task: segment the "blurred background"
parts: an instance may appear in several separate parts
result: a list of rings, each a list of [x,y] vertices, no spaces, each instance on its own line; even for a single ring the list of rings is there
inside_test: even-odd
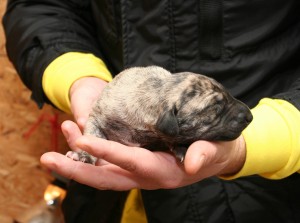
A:
[[[39,160],[41,155],[48,151],[56,151],[64,153],[67,147],[60,129],[61,122],[66,119],[72,118],[47,105],[42,109],[38,109],[37,105],[30,99],[30,92],[21,82],[14,68],[8,60],[5,49],[5,38],[1,22],[0,29],[0,223],[22,223],[28,221],[29,216],[33,215],[39,211],[43,202],[44,193],[48,185],[53,181],[53,177],[50,171],[41,166]],[[0,17],[1,21],[6,7],[6,0],[0,0]]]

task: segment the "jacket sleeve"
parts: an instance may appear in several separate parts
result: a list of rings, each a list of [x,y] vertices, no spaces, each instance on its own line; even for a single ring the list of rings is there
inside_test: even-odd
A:
[[[90,1],[84,0],[71,0],[67,1],[57,0],[45,0],[41,1],[31,0],[8,0],[7,9],[3,19],[3,24],[7,41],[6,46],[9,59],[11,60],[22,80],[32,92],[32,98],[41,107],[44,102],[49,102],[43,91],[42,84],[42,75],[47,66],[57,57],[67,52],[76,52],[91,53],[100,58],[102,54],[98,51],[97,43],[95,39],[95,30],[91,16],[90,5]]]
[[[298,71],[299,73],[299,77],[292,85],[288,91],[278,94],[274,96],[273,97],[273,98],[286,100],[287,101],[294,105],[299,111],[300,113],[300,71]]]

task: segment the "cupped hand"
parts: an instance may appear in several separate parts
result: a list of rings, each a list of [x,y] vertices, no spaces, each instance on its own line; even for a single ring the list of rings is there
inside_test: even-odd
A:
[[[217,142],[197,141],[190,146],[185,157],[184,163],[180,163],[171,153],[163,152],[153,152],[143,148],[135,147],[129,147],[116,142],[98,138],[91,136],[82,136],[78,126],[73,122],[67,121],[62,124],[63,131],[71,148],[75,150],[79,148],[84,150],[103,161],[93,165],[75,161],[72,160],[63,155],[52,152],[44,154],[41,158],[41,162],[46,166],[51,169],[66,177],[98,189],[127,190],[134,188],[150,189],[169,188],[177,188],[194,183],[211,176],[220,175],[233,174],[240,170],[243,165],[245,158],[245,144],[242,136],[235,140],[228,142]]]

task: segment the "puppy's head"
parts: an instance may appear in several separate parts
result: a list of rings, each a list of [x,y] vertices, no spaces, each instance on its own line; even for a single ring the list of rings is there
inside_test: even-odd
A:
[[[183,75],[182,81],[177,81],[178,85],[173,87],[174,91],[170,90],[170,94],[167,99],[168,103],[165,107],[165,111],[160,116],[157,122],[157,126],[158,130],[168,136],[175,138],[177,142],[188,144],[200,139],[213,141],[224,140],[232,140],[238,137],[242,131],[252,120],[252,115],[248,107],[244,104],[231,96],[224,88],[221,84],[212,79],[202,75],[185,72],[184,73],[174,74],[174,78],[179,78],[180,80]]]

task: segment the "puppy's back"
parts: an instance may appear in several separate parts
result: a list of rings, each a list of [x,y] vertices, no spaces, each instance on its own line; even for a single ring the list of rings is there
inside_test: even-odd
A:
[[[109,129],[113,127],[115,131],[117,127],[120,132],[122,127],[123,130],[128,132],[127,135],[130,135],[130,129],[134,128],[136,129],[143,130],[147,129],[152,125],[153,127],[157,120],[156,115],[161,112],[159,104],[161,100],[159,97],[163,97],[162,89],[164,88],[165,79],[168,79],[172,74],[163,68],[155,66],[151,66],[147,67],[134,67],[123,71],[114,78],[104,89],[94,106],[88,122],[85,130],[85,134],[100,136],[99,132],[95,133],[97,129]],[[111,125],[115,122],[115,126]]]

